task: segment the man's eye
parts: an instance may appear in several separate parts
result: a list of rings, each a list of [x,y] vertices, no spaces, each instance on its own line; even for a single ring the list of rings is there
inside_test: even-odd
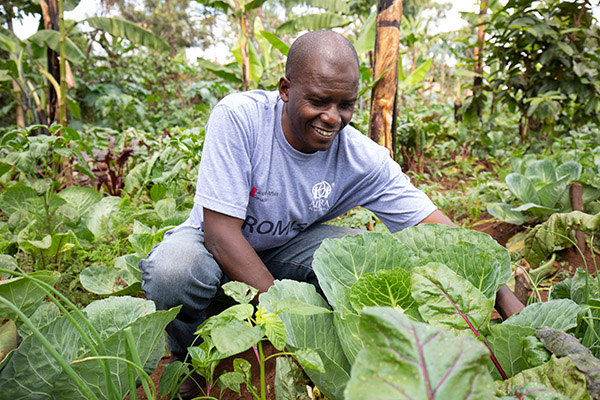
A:
[[[312,105],[319,106],[324,106],[326,104],[324,100],[311,99],[310,102]]]
[[[342,108],[347,109],[352,109],[354,106],[354,102],[350,103],[344,103],[340,106],[342,106]]]

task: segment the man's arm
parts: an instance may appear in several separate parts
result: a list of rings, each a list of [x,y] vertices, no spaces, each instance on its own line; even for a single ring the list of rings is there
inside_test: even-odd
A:
[[[433,223],[444,224],[453,227],[457,227],[457,225],[453,222],[439,210],[435,210],[434,212],[429,215],[418,224],[425,223]]]
[[[507,286],[505,285],[498,290],[496,297],[496,302],[495,307],[501,316],[505,319],[514,314],[521,311],[524,307],[524,306]],[[454,223],[440,211],[436,210],[422,221],[419,223],[436,223],[448,225],[452,227],[457,227]]]
[[[255,288],[261,293],[266,292],[273,283],[274,279],[270,272],[243,235],[241,229],[243,220],[210,210],[205,208],[203,213],[204,217],[204,224],[205,246],[219,264],[222,269],[230,279],[246,283]]]

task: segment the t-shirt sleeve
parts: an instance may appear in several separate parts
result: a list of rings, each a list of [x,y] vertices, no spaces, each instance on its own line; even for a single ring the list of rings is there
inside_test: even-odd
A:
[[[413,185],[407,175],[403,173],[399,165],[386,155],[370,183],[370,195],[362,206],[370,210],[387,226],[390,231],[395,232],[417,224],[437,209],[428,196]]]
[[[251,119],[242,118],[226,105],[222,104],[214,108],[207,124],[205,134],[205,141],[199,171],[196,192],[194,199],[195,203],[205,208],[241,219],[245,218],[251,184],[251,139],[253,132],[253,128],[250,123]]]

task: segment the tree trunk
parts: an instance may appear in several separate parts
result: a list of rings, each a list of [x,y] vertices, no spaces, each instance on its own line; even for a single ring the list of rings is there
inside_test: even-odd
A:
[[[44,25],[44,29],[59,31],[59,13],[57,0],[40,0],[40,4],[42,11]],[[59,113],[58,96],[52,84],[48,81],[47,119],[49,124],[55,121],[58,122],[60,118]],[[60,65],[58,55],[56,52],[48,47],[47,50],[47,65],[48,73],[54,77],[56,82],[60,82]]]
[[[378,0],[377,5],[378,12],[376,22],[376,38],[375,49],[374,78],[382,77],[374,87],[372,93],[369,129],[369,137],[377,143],[386,147],[394,158],[394,150],[393,141],[394,136],[396,115],[396,100],[398,84],[398,66],[400,31],[400,24],[402,13],[402,0]]]
[[[483,53],[485,45],[485,28],[482,17],[487,14],[488,6],[488,0],[480,0],[480,17],[477,22],[479,24],[477,34],[477,42],[482,45],[474,47],[474,55],[475,63],[473,71],[475,73],[473,85],[473,96],[478,97],[482,92],[482,86],[483,78],[482,80],[483,68]],[[482,110],[478,101],[477,104],[477,113],[479,120],[481,120],[482,114]]]

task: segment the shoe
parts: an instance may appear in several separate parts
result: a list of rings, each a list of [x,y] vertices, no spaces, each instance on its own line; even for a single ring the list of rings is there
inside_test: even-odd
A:
[[[179,394],[180,398],[184,400],[188,400],[193,399],[200,396],[204,394],[202,389],[206,387],[206,381],[204,377],[195,372],[194,372],[186,378],[181,384],[179,388]],[[178,357],[171,355],[170,360],[171,362],[178,361],[184,361]],[[180,378],[183,379],[184,375]]]

